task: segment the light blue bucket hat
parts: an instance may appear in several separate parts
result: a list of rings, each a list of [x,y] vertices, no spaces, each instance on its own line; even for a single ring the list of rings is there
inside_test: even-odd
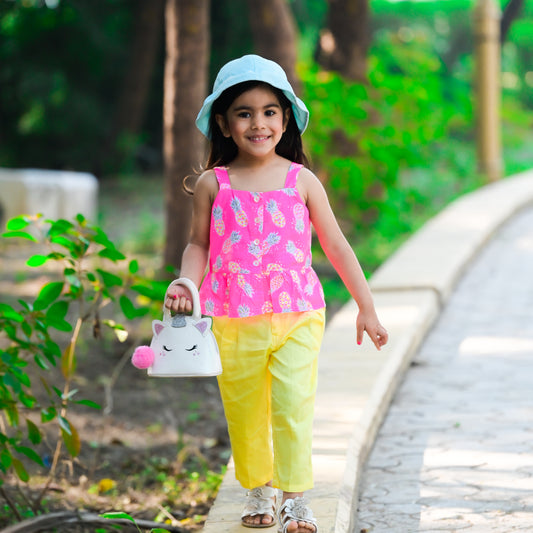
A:
[[[256,55],[246,55],[240,58],[230,61],[221,68],[215,80],[212,93],[205,100],[196,119],[196,124],[199,129],[206,137],[210,138],[209,121],[213,104],[226,89],[243,82],[250,81],[259,81],[267,83],[276,88],[281,90],[291,103],[292,110],[300,133],[304,131],[308,123],[309,117],[309,112],[303,101],[298,98],[291,86],[283,69],[275,62]]]

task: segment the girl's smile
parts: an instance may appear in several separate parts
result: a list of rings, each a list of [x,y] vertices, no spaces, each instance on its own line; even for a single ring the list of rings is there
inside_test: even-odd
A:
[[[216,115],[217,122],[224,136],[232,138],[238,148],[240,156],[250,156],[263,158],[275,153],[275,149],[280,140],[287,126],[290,110],[283,110],[274,92],[267,87],[259,86],[245,92],[236,98],[225,115]]]

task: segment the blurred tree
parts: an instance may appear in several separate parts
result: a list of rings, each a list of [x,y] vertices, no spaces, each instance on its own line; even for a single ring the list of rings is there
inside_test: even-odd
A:
[[[449,48],[442,58],[445,68],[446,66],[445,74],[452,74],[455,65],[461,56],[471,53],[473,45],[472,30],[470,26],[463,25],[454,29]],[[500,26],[500,41],[502,44],[507,40],[509,32],[513,23],[519,18],[524,6],[524,0],[509,0],[503,11]]]
[[[524,4],[524,0],[509,0],[504,9],[501,22],[500,35],[500,39],[501,43],[504,43],[507,37],[510,28],[514,20],[518,18],[523,8]]]
[[[112,117],[117,95],[116,90],[124,74],[133,23],[133,12],[129,2],[94,2],[90,0],[72,0],[56,3],[55,7],[48,7],[44,1],[0,1],[0,128],[2,132],[0,146],[0,165],[16,167],[27,166],[33,167],[95,171],[94,165],[100,159],[92,154],[99,153],[108,134],[109,121],[102,117]]]
[[[286,0],[248,0],[250,26],[252,31],[255,52],[264,57],[275,61],[280,64],[285,71],[290,82],[296,92],[300,92],[300,82],[296,74],[295,68],[297,56],[297,40],[296,27],[292,13]]]
[[[148,2],[141,0],[136,0],[134,15],[134,24],[127,68],[116,101],[116,106],[106,145],[102,151],[101,167],[105,168],[120,169],[122,160],[130,155],[128,152],[137,147],[145,115],[151,82],[156,64],[163,30],[165,0],[152,0]]]
[[[322,31],[316,49],[316,60],[323,68],[337,72],[347,79],[362,82],[367,81],[367,53],[370,41],[369,0],[328,0],[328,10],[326,26]]]
[[[183,179],[197,168],[204,152],[204,139],[195,126],[195,120],[206,93],[207,77],[207,63],[209,46],[209,0],[167,0],[165,11],[166,43],[166,60],[165,65],[163,119],[164,126],[164,157],[166,232],[164,256],[164,264],[179,267],[181,256],[188,240],[192,207],[191,199],[183,191]]]
[[[218,0],[210,3],[210,34],[213,45],[210,50],[210,84],[212,85],[218,72],[223,65],[230,60],[241,56],[254,50],[253,40],[249,20],[249,10],[248,6],[249,0]]]

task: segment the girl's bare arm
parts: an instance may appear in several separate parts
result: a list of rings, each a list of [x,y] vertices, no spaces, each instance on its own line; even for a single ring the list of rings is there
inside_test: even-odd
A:
[[[359,307],[359,312],[356,325],[357,329],[357,343],[361,344],[365,330],[378,350],[387,343],[388,337],[387,331],[380,323],[376,313],[372,296],[363,272],[355,253],[342,232],[338,224],[329,202],[326,191],[316,176],[306,168],[299,173],[298,187],[302,196],[308,207],[311,221],[316,231],[320,243],[325,253]]]

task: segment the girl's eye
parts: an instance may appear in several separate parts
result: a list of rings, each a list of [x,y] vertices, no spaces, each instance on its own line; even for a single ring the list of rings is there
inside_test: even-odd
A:
[[[268,110],[265,112],[265,116],[270,117],[274,116],[276,114],[275,110]]]
[[[188,351],[192,351],[196,349],[197,347],[197,345],[195,345],[191,348],[185,350]]]
[[[239,118],[244,118],[242,119],[249,118],[251,116],[249,112],[240,112],[238,115]]]
[[[168,352],[172,351],[172,348],[168,348],[168,347],[164,345],[163,348],[164,350]]]

